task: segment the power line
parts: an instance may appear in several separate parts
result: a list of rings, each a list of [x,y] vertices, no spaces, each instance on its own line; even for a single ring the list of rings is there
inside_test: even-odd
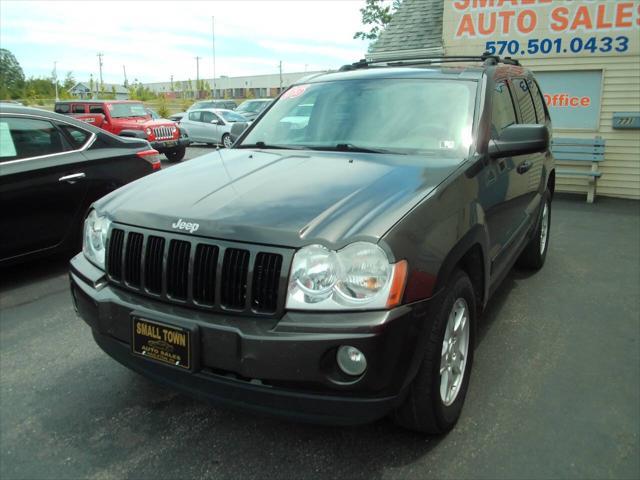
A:
[[[195,57],[196,61],[196,65],[197,69],[196,76],[196,98],[199,98],[200,87],[199,80],[199,61],[202,57],[197,56]]]
[[[102,59],[104,55],[103,53],[99,52],[97,55],[97,56],[99,60],[99,67],[100,81],[100,85],[102,89],[103,83],[103,78],[102,69],[103,63]]]
[[[216,66],[215,43],[215,25],[214,16],[212,16],[212,49],[213,71],[213,79],[212,98],[215,98],[216,86]]]

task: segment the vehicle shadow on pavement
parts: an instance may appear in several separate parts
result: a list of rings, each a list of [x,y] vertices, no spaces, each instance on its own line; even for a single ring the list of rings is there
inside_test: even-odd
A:
[[[482,342],[485,337],[490,331],[495,321],[501,317],[501,313],[503,308],[509,299],[510,293],[518,284],[519,280],[525,280],[537,274],[538,272],[531,270],[520,269],[514,266],[513,269],[509,272],[500,285],[500,287],[492,296],[486,306],[479,319],[476,332],[476,347]]]
[[[65,277],[68,271],[70,258],[76,253],[65,253],[13,265],[0,267],[0,306],[6,307],[19,305],[35,299],[43,295],[49,295],[69,288]]]
[[[38,424],[39,436],[56,431],[56,444],[47,456],[68,458],[68,463],[62,471],[69,477],[118,478],[336,478],[382,478],[386,471],[412,464],[427,455],[440,441],[404,430],[385,419],[370,425],[355,427],[327,427],[288,422],[213,406],[158,385],[115,363],[96,348],[95,354],[69,377],[68,373],[51,377],[47,401],[57,407]],[[14,468],[25,467],[28,459],[12,459]],[[90,381],[93,389],[82,389]]]

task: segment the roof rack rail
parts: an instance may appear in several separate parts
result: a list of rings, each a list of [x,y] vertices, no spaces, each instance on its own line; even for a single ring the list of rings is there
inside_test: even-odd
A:
[[[412,57],[400,58],[384,58],[373,60],[362,59],[355,63],[344,65],[338,71],[347,71],[360,69],[381,64],[385,64],[388,66],[403,66],[423,64],[433,64],[463,62],[476,61],[483,62],[486,66],[501,64],[520,66],[520,62],[510,57],[502,57],[485,52],[479,56],[468,55],[458,56],[435,55],[431,56],[426,55]]]

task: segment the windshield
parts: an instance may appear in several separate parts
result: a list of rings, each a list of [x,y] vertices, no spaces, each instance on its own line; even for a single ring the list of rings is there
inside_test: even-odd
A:
[[[218,114],[223,117],[225,121],[230,122],[246,122],[247,120],[246,118],[234,112],[228,111],[219,111]]]
[[[144,107],[142,103],[116,103],[110,104],[108,106],[111,116],[115,118],[134,117],[145,117],[149,116]]]
[[[188,110],[189,111],[199,109],[209,108],[213,108],[215,107],[215,103],[210,101],[203,101],[201,102],[197,102],[190,106]]]
[[[471,144],[476,82],[470,81],[415,79],[366,79],[317,83],[297,86],[284,93],[247,136],[240,146],[262,144],[296,148],[304,147],[322,150],[365,150],[404,153],[424,153],[465,159]]]
[[[242,112],[249,112],[254,113],[262,111],[270,101],[247,101],[240,105],[236,110]]]

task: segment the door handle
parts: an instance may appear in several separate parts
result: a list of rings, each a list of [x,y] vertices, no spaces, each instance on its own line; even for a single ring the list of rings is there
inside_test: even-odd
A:
[[[527,172],[532,167],[532,163],[528,161],[524,161],[517,166],[517,171],[519,174],[523,174]]]
[[[61,177],[60,177],[58,181],[60,182],[64,181],[69,183],[72,184],[79,180],[80,180],[86,177],[85,173],[81,172],[82,173],[77,173],[68,175]]]

